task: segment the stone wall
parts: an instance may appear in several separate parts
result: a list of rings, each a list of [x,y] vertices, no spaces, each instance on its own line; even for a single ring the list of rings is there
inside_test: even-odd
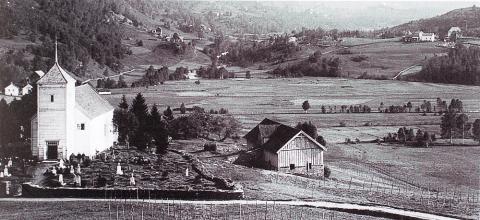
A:
[[[243,190],[169,190],[151,189],[129,188],[79,188],[61,187],[57,188],[43,187],[29,183],[24,183],[22,186],[22,196],[30,198],[127,198],[150,199],[154,198],[158,199],[162,199],[166,198],[175,199],[216,200],[228,200],[243,199]]]

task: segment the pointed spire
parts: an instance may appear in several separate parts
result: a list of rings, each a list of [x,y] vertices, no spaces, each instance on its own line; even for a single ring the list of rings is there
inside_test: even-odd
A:
[[[55,63],[58,64],[58,49],[57,36],[55,39]]]

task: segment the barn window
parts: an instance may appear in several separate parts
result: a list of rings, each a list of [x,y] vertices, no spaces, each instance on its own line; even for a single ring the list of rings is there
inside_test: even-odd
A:
[[[295,164],[290,164],[290,170],[294,170],[295,168]]]
[[[54,95],[50,95],[50,98],[51,102],[54,102]]]

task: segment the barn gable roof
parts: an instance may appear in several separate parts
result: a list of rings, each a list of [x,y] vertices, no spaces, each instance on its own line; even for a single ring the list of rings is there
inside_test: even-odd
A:
[[[254,128],[248,133],[243,137],[249,140],[253,138],[256,139],[260,134],[262,138],[263,137],[267,137],[269,138],[267,142],[259,147],[272,153],[276,153],[287,144],[295,138],[301,134],[302,134],[314,143],[320,148],[325,151],[327,149],[303,131],[280,123],[266,118],[261,122]]]
[[[104,99],[88,84],[84,84],[75,88],[75,96],[76,106],[80,108],[80,109],[87,117],[91,119],[103,114],[114,109],[109,102]]]
[[[261,146],[264,149],[268,151],[276,153],[279,150],[301,131],[301,130],[294,128],[291,127],[286,125],[280,124],[277,128],[272,134],[267,142]]]
[[[267,131],[264,130],[269,130],[269,126],[274,127],[275,127],[281,124],[280,123],[269,119],[268,118],[264,118],[260,123],[244,136],[244,138],[248,140],[255,139],[260,135],[265,135],[265,134]]]

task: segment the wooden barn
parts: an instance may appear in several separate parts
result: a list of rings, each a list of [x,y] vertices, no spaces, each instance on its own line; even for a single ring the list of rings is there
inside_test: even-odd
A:
[[[265,168],[288,173],[298,173],[323,176],[324,169],[323,156],[323,152],[327,149],[303,131],[271,120],[266,118],[243,137],[247,140],[247,146],[252,149],[258,148],[260,153],[259,159],[264,161]]]

